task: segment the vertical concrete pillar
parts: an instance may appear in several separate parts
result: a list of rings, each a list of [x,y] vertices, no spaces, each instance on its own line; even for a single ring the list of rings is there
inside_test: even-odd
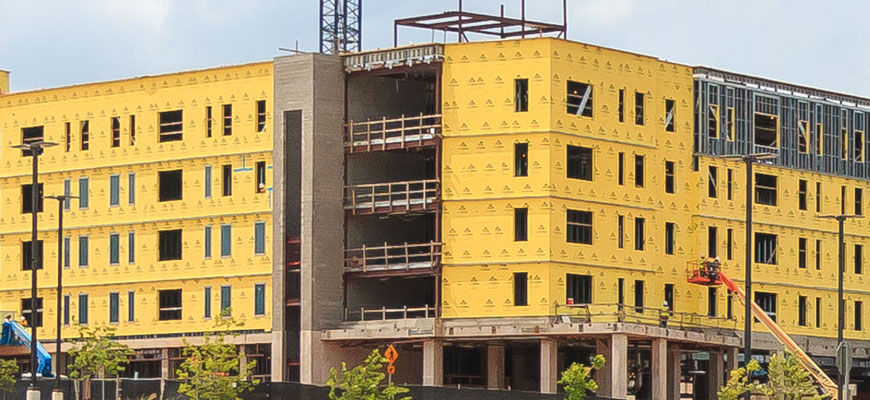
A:
[[[708,400],[717,400],[718,398],[717,392],[721,388],[723,380],[724,366],[723,353],[719,350],[709,352],[710,356],[708,372],[709,381]]]
[[[651,365],[652,391],[651,395],[653,400],[667,400],[667,378],[668,374],[667,361],[667,340],[662,338],[652,340],[651,351]]]
[[[608,362],[611,362],[611,398],[618,399],[627,399],[627,364],[628,338],[626,334],[613,334],[611,337],[611,343]]]
[[[169,358],[169,353],[167,348],[163,348],[161,351],[161,378],[167,381],[170,377]]]
[[[540,391],[543,393],[556,393],[558,374],[558,365],[557,361],[558,345],[556,339],[542,339],[540,343]]]
[[[500,345],[489,345],[487,348],[487,388],[492,390],[505,389],[505,347]]]
[[[595,379],[599,386],[599,390],[595,393],[600,397],[604,397],[606,398],[611,396],[611,378],[612,364],[610,358],[610,345],[609,340],[596,340],[596,354],[603,355],[606,359],[604,367],[596,372]]]
[[[423,342],[423,386],[443,386],[443,345],[442,340],[432,340],[427,340]]]
[[[738,347],[730,347],[726,349],[726,353],[727,359],[725,365],[725,374],[726,380],[730,375],[730,371],[734,369],[738,368],[737,358],[738,354]]]
[[[668,366],[667,387],[667,398],[670,400],[679,400],[681,395],[681,354],[679,346],[675,344],[671,344],[668,349],[667,362]]]

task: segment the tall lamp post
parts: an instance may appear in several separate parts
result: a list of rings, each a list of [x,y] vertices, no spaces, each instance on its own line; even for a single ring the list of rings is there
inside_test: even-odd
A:
[[[56,146],[58,143],[47,142],[40,140],[26,142],[12,147],[29,153],[32,158],[31,214],[32,215],[31,246],[31,320],[35,314],[37,295],[37,270],[38,260],[41,252],[41,248],[37,252],[38,226],[38,205],[40,196],[38,182],[38,158],[46,147]],[[26,398],[29,400],[39,400],[40,393],[37,387],[37,371],[38,365],[36,349],[37,349],[37,329],[35,323],[31,323],[30,359],[31,369],[31,379]]]
[[[856,218],[864,218],[860,215],[848,214],[837,214],[833,215],[819,215],[818,218],[835,219],[838,223],[838,327],[837,342],[839,347],[844,341],[845,312],[844,295],[845,254],[844,229],[845,220]],[[844,373],[838,373],[838,399],[843,399],[844,383]]]
[[[59,398],[62,399],[61,382],[59,370],[60,362],[62,336],[61,333],[61,321],[63,308],[62,301],[62,276],[64,256],[63,245],[63,220],[64,204],[72,198],[78,198],[77,196],[65,195],[58,195],[56,196],[43,196],[46,198],[58,200],[58,229],[57,234],[58,238],[57,259],[57,282],[56,333],[55,374],[55,386],[54,393],[59,393]]]
[[[752,270],[753,260],[752,256],[753,240],[752,234],[753,214],[753,165],[759,161],[777,158],[778,156],[773,153],[754,153],[746,155],[740,154],[722,156],[720,158],[743,161],[746,165],[746,197],[745,202],[746,206],[745,269],[745,293],[746,297],[744,314],[744,365],[747,365],[751,359],[752,349],[751,341],[752,331],[752,309],[751,305],[753,301],[752,294]]]

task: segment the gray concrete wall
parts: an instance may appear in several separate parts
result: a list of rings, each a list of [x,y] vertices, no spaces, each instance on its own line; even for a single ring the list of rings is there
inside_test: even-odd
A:
[[[393,216],[386,218],[379,216],[356,216],[347,221],[347,248],[357,248],[363,245],[370,246],[382,246],[384,242],[397,245],[406,242],[410,244],[415,243],[427,243],[434,239],[435,217],[431,214],[419,216]]]
[[[427,179],[427,162],[418,155],[411,153],[387,152],[371,152],[369,153],[358,153],[348,157],[347,162],[348,166],[347,179],[349,185],[375,183],[380,183]],[[435,178],[434,174],[428,178]]]
[[[385,307],[390,308],[401,308],[406,305],[410,308],[422,307],[428,303],[430,307],[434,306],[434,282],[432,276],[423,278],[391,278],[383,280],[376,278],[349,279],[347,283],[347,302],[349,310],[358,310],[361,306],[370,309]]]
[[[403,114],[409,115],[429,114],[434,107],[434,93],[432,89],[432,84],[420,81],[379,77],[375,76],[362,76],[350,79],[348,83],[348,96],[351,100],[348,105],[348,117],[355,121],[375,120],[385,117],[389,119],[399,117]],[[427,92],[432,92],[430,96],[420,95]]]
[[[298,204],[300,211],[302,304],[301,317],[301,359],[300,376],[302,383],[325,383],[332,358],[330,347],[320,342],[320,331],[336,326],[342,319],[342,287],[341,283],[344,215],[342,206],[343,184],[343,161],[342,128],[344,112],[344,75],[339,57],[314,54],[299,54],[275,59],[275,183],[280,193],[275,193],[275,255],[273,273],[275,299],[284,299],[284,241],[287,234],[296,225],[287,218],[293,214],[290,209]],[[285,307],[281,300],[273,303],[275,335],[273,342],[273,372],[275,379],[282,379],[286,360],[283,345],[286,339],[283,332]],[[302,110],[301,153],[298,169],[288,149],[289,138],[284,136],[285,111]],[[298,203],[293,198],[298,192]]]

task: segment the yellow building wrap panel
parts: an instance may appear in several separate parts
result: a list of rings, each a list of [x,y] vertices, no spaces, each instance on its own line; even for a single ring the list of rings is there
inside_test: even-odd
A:
[[[204,317],[203,291],[206,286],[212,287],[212,317],[218,316],[221,286],[231,286],[233,316],[248,330],[271,331],[272,241],[271,235],[273,63],[265,62],[11,94],[0,96],[0,298],[0,310],[21,312],[21,300],[29,297],[30,272],[23,270],[23,243],[30,240],[30,214],[22,213],[22,185],[30,185],[31,160],[10,146],[22,143],[25,128],[43,126],[44,140],[59,143],[40,157],[40,176],[46,195],[70,193],[80,197],[81,180],[86,179],[87,201],[73,199],[64,214],[64,233],[70,248],[57,254],[58,203],[46,198],[39,220],[39,238],[44,244],[44,267],[38,274],[45,326],[39,335],[54,335],[56,273],[58,256],[64,261],[64,294],[71,296],[71,320],[77,320],[79,294],[89,295],[89,325],[109,324],[109,292],[120,294],[118,332],[120,336],[167,335],[209,331],[215,323]],[[161,321],[158,317],[158,290],[182,289],[182,320]],[[159,260],[159,231],[181,229],[181,260]],[[160,201],[160,171],[182,170],[181,200]],[[181,140],[161,142],[161,112],[182,111]],[[264,285],[264,315],[255,315],[255,285]],[[135,321],[129,321],[127,299],[128,292],[135,292]],[[255,250],[255,226],[261,226],[264,253]],[[117,263],[112,260],[110,239],[115,234],[119,239]],[[77,337],[75,324],[63,328],[64,337]],[[87,241],[87,260],[79,255],[83,240]],[[229,242],[222,241],[223,229],[228,229]],[[112,180],[120,183],[113,189]]]

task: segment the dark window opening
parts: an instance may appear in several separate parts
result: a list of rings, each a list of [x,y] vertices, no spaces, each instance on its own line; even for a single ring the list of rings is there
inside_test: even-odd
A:
[[[671,222],[666,222],[665,227],[665,254],[672,255],[674,254],[675,238],[675,224]]]
[[[815,303],[815,326],[817,327],[821,327],[821,298],[817,297],[816,296]]]
[[[232,125],[233,121],[232,104],[226,104],[222,106],[223,116],[223,135],[226,136],[232,135]]]
[[[665,161],[665,192],[671,194],[675,193],[675,163],[671,161]]]
[[[863,301],[855,301],[854,306],[854,328],[857,332],[863,330]]]
[[[640,155],[635,155],[635,187],[644,187],[644,156]]]
[[[729,290],[725,290],[727,291],[726,304],[726,318],[728,319],[732,319],[733,317],[733,294],[734,293]]]
[[[256,167],[255,171],[256,175],[256,193],[266,193],[266,164],[264,161],[256,162]]]
[[[33,209],[32,188],[32,184],[26,184],[21,186],[22,206],[22,213],[32,213]],[[37,212],[43,212],[43,183],[37,183],[37,200],[36,202]]]
[[[224,165],[222,168],[222,196],[232,196],[232,169],[231,165]]]
[[[567,83],[567,113],[580,116],[591,117],[593,116],[593,88],[590,84],[577,82],[568,80]]]
[[[567,242],[586,244],[592,244],[592,212],[587,211],[567,210]]]
[[[809,135],[810,137],[809,128],[809,121],[800,120],[798,123],[798,149],[800,153],[808,153],[809,143]]]
[[[708,166],[708,197],[713,198],[717,198],[717,167],[713,166]]]
[[[182,289],[176,289],[174,290],[163,290],[159,291],[159,320],[182,320]]]
[[[591,148],[572,146],[568,145],[567,148],[567,177],[570,178],[591,181],[593,174],[593,152]]]
[[[620,122],[624,122],[624,89],[619,89],[618,94],[618,121]]]
[[[135,145],[136,123],[135,115],[130,115],[129,125],[130,133],[130,145]]]
[[[822,187],[821,182],[817,182],[816,185],[816,194],[815,198],[816,206],[816,212],[821,212],[821,197]]]
[[[624,153],[619,151],[618,156],[618,173],[617,177],[618,181],[618,185],[623,185],[624,183]]]
[[[822,253],[821,246],[821,240],[817,239],[815,245],[815,266],[816,270],[820,270],[821,264],[821,257]]]
[[[69,152],[71,149],[71,123],[67,121],[64,125],[64,138],[65,152]]]
[[[644,93],[635,92],[635,121],[636,125],[644,125]]]
[[[707,256],[713,258],[717,257],[718,253],[717,252],[717,227],[709,226],[708,229],[708,245]]]
[[[618,248],[624,248],[624,216],[622,215],[618,215],[618,230],[617,234]]]
[[[719,109],[718,105],[709,105],[708,110],[708,138],[718,138],[719,128]]]
[[[120,134],[121,128],[120,117],[111,117],[111,130],[112,136],[111,147],[119,147],[121,139],[121,132]]]
[[[28,327],[43,327],[43,298],[38,297],[34,299],[28,298],[21,299],[21,314],[27,322]],[[35,309],[32,305],[31,300],[35,300]]]
[[[854,131],[853,140],[854,140],[853,149],[854,160],[857,162],[864,162],[864,131]]]
[[[840,195],[841,203],[841,209],[840,213],[845,215],[846,211],[846,186],[841,186],[841,197]]]
[[[567,284],[566,291],[566,304],[588,304],[592,303],[592,276],[586,275],[566,274],[566,280]]]
[[[777,177],[773,175],[761,174],[755,174],[755,203],[760,204],[773,206],[777,206]]]
[[[33,256],[33,250],[34,246],[32,241],[22,242],[22,270],[32,270]],[[36,248],[36,269],[43,269],[43,240],[37,240],[35,248]]]
[[[515,153],[515,177],[521,177],[528,176],[528,143],[515,143],[514,147]]]
[[[515,112],[524,112],[528,111],[529,104],[528,99],[529,94],[528,79],[515,79],[515,96],[514,100],[515,108]]]
[[[634,286],[634,300],[635,312],[639,313],[643,313],[644,309],[644,281],[636,280]]]
[[[731,169],[727,169],[727,198],[728,200],[732,200],[733,187],[733,170]]]
[[[109,323],[119,323],[119,293],[114,292],[109,294]]]
[[[726,258],[727,260],[731,260],[733,255],[733,230],[732,228],[728,228],[726,232]]]
[[[159,201],[171,201],[182,200],[182,170],[174,170],[170,171],[158,171],[159,183]]]
[[[755,302],[775,323],[776,319],[777,306],[776,301],[777,295],[773,293],[761,292],[755,292]]]
[[[640,250],[640,251],[644,250],[645,244],[645,236],[644,231],[645,219],[637,217],[635,220],[635,239],[634,237],[635,250]]]
[[[178,260],[182,260],[182,229],[175,230],[159,231],[159,241],[158,245],[159,249],[159,261]]]
[[[256,102],[257,110],[257,132],[261,133],[266,131],[266,100],[260,100]]]
[[[847,128],[843,127],[841,130],[841,139],[840,137],[841,149],[840,158],[844,160],[848,158],[848,133]]]
[[[854,215],[863,215],[863,189],[859,188],[855,188],[854,197]]]
[[[212,137],[213,119],[212,110],[212,106],[206,106],[206,137]]]
[[[734,128],[735,121],[734,116],[734,107],[728,107],[726,112],[727,122],[726,120],[727,128],[727,133],[728,137],[726,138],[730,141],[735,141]]]
[[[81,150],[85,151],[89,149],[89,121],[82,121],[80,125],[80,146]]]
[[[854,244],[854,274],[863,274],[863,245],[859,244]]]
[[[624,279],[622,278],[618,278],[618,291],[617,296],[618,310],[621,311],[623,310],[623,305],[625,304],[624,297]]]
[[[514,283],[514,306],[524,306],[528,305],[528,282],[527,273],[523,272],[513,273]]]
[[[182,110],[162,112],[159,115],[159,131],[160,135],[159,142],[178,141],[182,140],[183,122],[183,115]]]
[[[671,315],[673,314],[675,308],[674,299],[674,284],[665,284],[664,289],[664,300],[667,305],[667,308]]]
[[[44,126],[37,126],[35,127],[28,127],[22,129],[22,144],[29,144],[38,142],[42,142],[44,139]],[[32,156],[32,151],[28,150],[22,150],[23,156],[27,157]]]
[[[759,233],[755,233],[755,240],[756,244],[755,249],[755,262],[762,264],[777,264],[776,250],[777,244],[777,236],[773,234]]]
[[[515,215],[514,214],[515,241],[528,241],[528,236],[527,232],[528,230],[528,208],[517,208],[513,210]]]
[[[755,145],[771,148],[777,148],[778,144],[777,125],[778,127],[777,117],[773,115],[758,113],[754,113],[755,131],[754,129],[755,137],[754,141]]]
[[[799,180],[799,193],[798,191],[799,199],[799,210],[807,210],[807,180]]]
[[[717,317],[717,288],[713,287],[708,287],[708,316],[713,317]]]
[[[665,130],[668,132],[675,132],[675,100],[666,99],[665,102],[666,117],[665,118]]]
[[[799,238],[798,255],[798,267],[802,269],[806,269],[807,265],[807,238]]]

